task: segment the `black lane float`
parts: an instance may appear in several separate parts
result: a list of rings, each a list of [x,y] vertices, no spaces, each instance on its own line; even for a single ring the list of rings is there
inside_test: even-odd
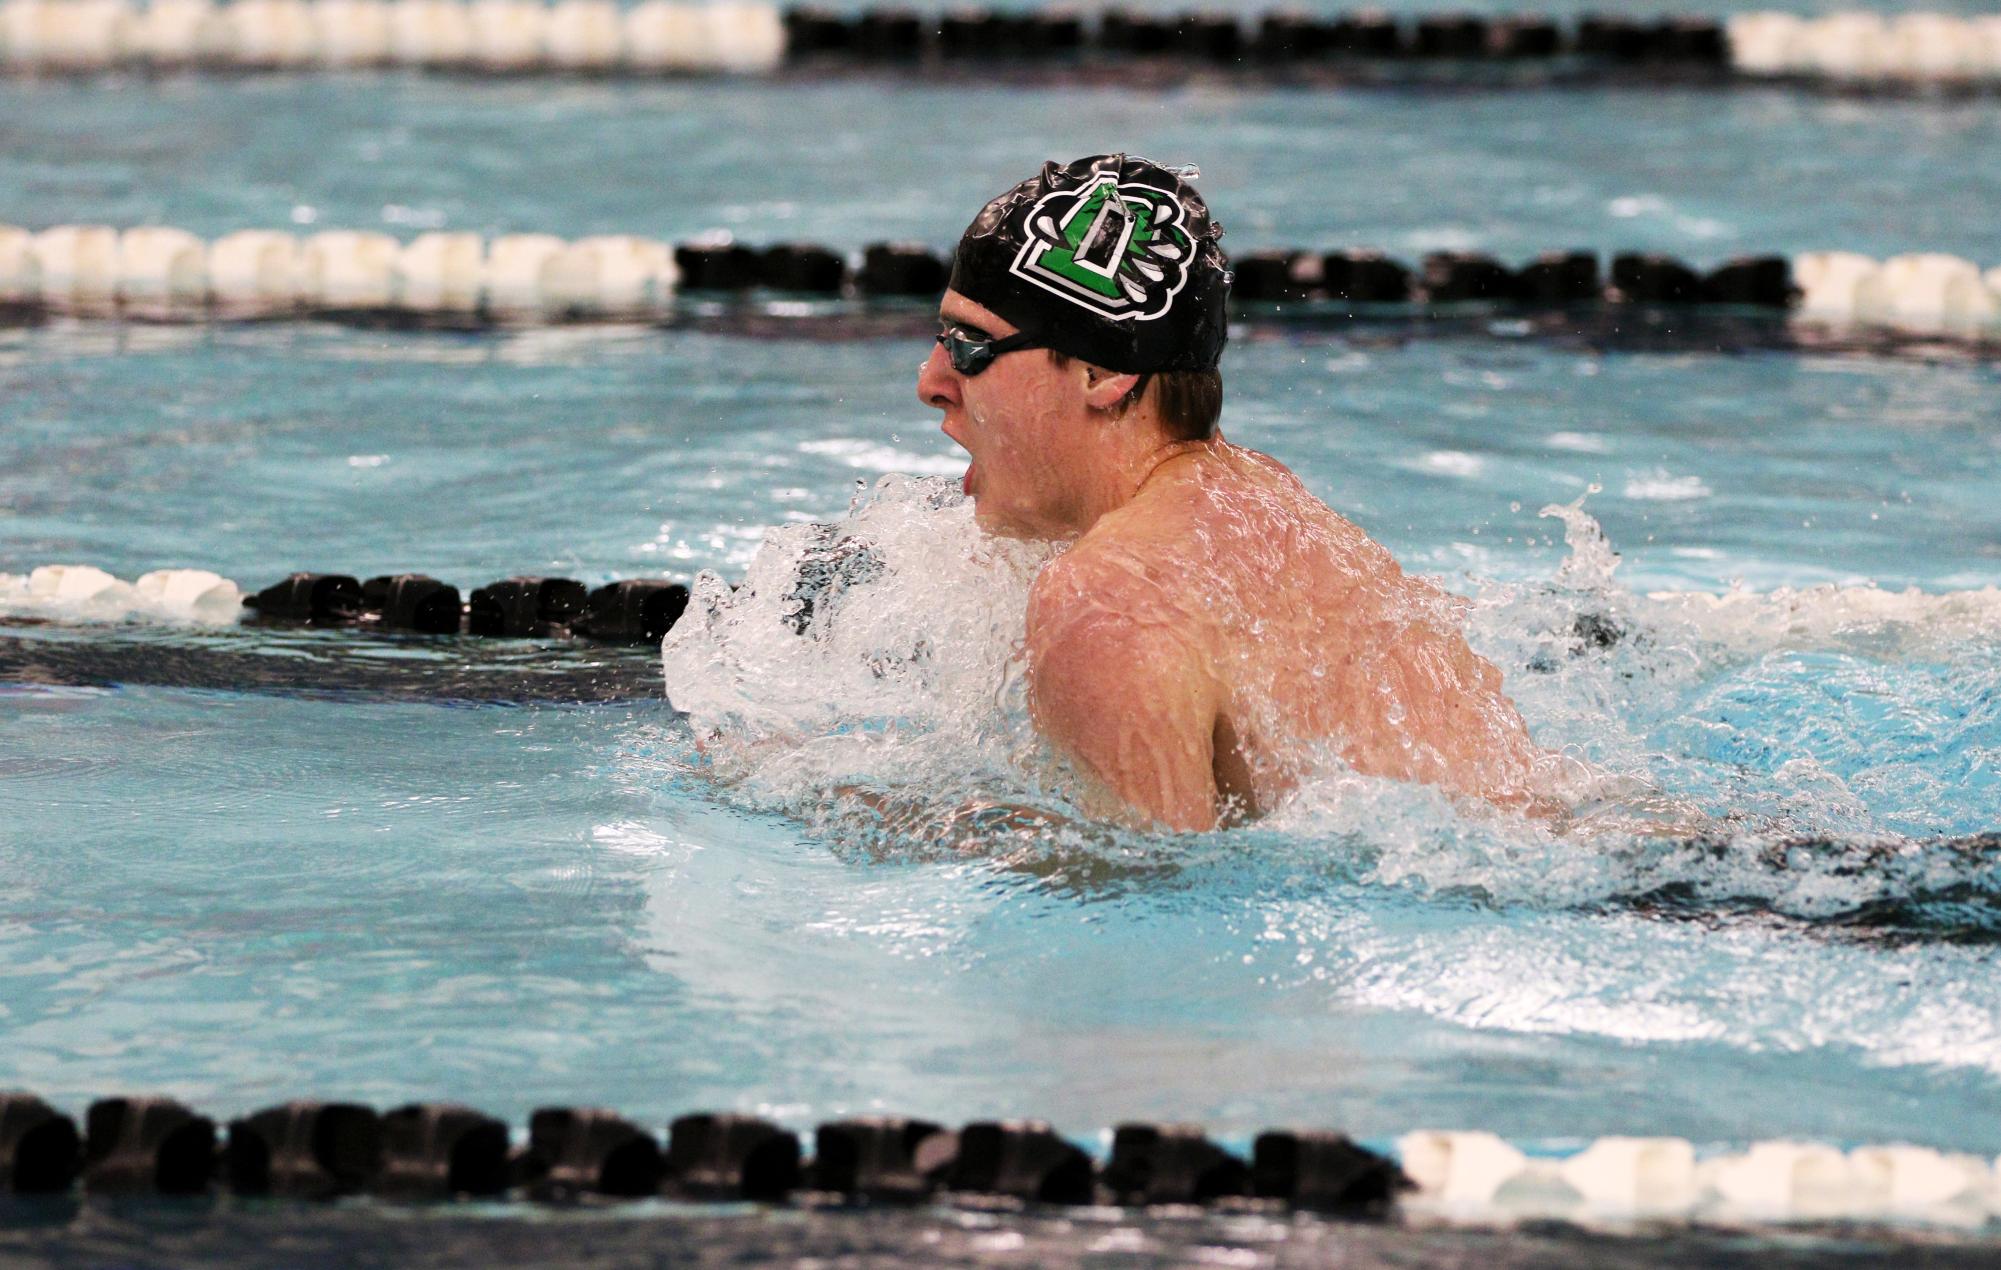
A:
[[[573,637],[608,643],[633,644],[658,643],[686,609],[690,592],[684,584],[661,579],[626,579],[591,589],[572,579],[538,576],[509,577],[476,589],[463,601],[457,587],[422,574],[385,575],[362,581],[347,575],[298,572],[244,599],[254,622],[320,626],[354,626],[421,634],[524,638]]]
[[[858,66],[918,68],[926,65],[1105,69],[1133,63],[1160,63],[1256,76],[1398,70],[1408,73],[1448,63],[1462,67],[1562,63],[1569,72],[1632,77],[1699,74],[1720,80],[1731,68],[1731,48],[1724,24],[1707,16],[1628,17],[1590,14],[1567,26],[1540,15],[1489,16],[1463,12],[1425,13],[1404,21],[1375,9],[1322,15],[1282,9],[1243,19],[1229,11],[1164,11],[1107,7],[1092,24],[1064,10],[1023,13],[967,7],[932,16],[894,7],[848,12],[805,4],[784,10],[785,61],[794,70]]]
[[[1778,255],[1737,256],[1706,272],[1665,254],[1628,252],[1613,255],[1608,280],[1595,251],[1571,250],[1542,253],[1516,268],[1487,253],[1459,251],[1429,253],[1413,268],[1376,250],[1341,249],[1323,253],[1298,250],[1258,250],[1233,257],[1231,300],[1241,306],[1265,306],[1256,316],[1280,317],[1282,306],[1356,304],[1437,308],[1475,303],[1504,308],[1595,306],[1706,306],[1784,310],[1799,298],[1788,259]]]
[[[9,619],[22,633],[0,634],[0,682],[91,687],[138,685],[318,698],[523,705],[628,703],[660,700],[662,687],[656,647],[688,606],[688,587],[662,578],[624,579],[592,589],[573,579],[541,576],[506,577],[462,595],[457,587],[421,573],[386,575],[361,580],[349,575],[298,571],[244,599],[246,619],[237,626],[193,628],[67,624],[34,618]],[[336,632],[363,637],[328,640]]]
[[[1220,1205],[1250,1209],[1296,1209],[1354,1217],[1385,1217],[1412,1184],[1396,1163],[1336,1133],[1272,1131],[1258,1135],[1248,1162],[1189,1125],[1124,1124],[1115,1129],[1110,1157],[1101,1164],[1041,1121],[979,1121],[955,1130],[921,1119],[874,1115],[818,1125],[809,1157],[798,1135],[764,1119],[733,1113],[696,1113],[673,1119],[663,1139],[635,1122],[603,1109],[550,1107],[532,1113],[524,1146],[517,1147],[504,1121],[458,1104],[412,1104],[381,1112],[360,1104],[303,1100],[268,1107],[219,1127],[216,1121],[170,1098],[118,1097],[92,1103],[80,1133],[74,1120],[30,1092],[0,1092],[0,1192],[22,1195],[94,1194],[200,1196],[221,1192],[314,1201],[361,1194],[402,1202],[509,1197],[539,1203],[605,1202],[655,1196],[776,1203],[917,1203],[993,1196],[1034,1205]]]

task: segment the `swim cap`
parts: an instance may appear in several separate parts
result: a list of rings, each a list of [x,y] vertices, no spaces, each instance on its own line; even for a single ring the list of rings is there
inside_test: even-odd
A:
[[[1176,174],[1143,158],[1111,154],[1082,158],[1064,167],[1048,161],[1039,174],[989,201],[965,232],[956,251],[949,285],[1055,349],[1119,374],[1215,368],[1226,339],[1226,304],[1230,277],[1217,242],[1223,233],[1199,195]]]

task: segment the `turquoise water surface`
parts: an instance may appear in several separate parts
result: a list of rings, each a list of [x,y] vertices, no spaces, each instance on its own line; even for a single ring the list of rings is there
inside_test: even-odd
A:
[[[773,638],[767,676],[730,681],[749,712],[818,728],[797,751],[698,754],[645,653],[646,691],[599,704],[510,704],[434,687],[478,658],[458,642],[380,642],[417,691],[313,691],[315,656],[269,636],[7,621],[0,652],[0,1079],[73,1104],[113,1091],[164,1091],[226,1115],[291,1096],[461,1099],[517,1120],[544,1103],[601,1103],[653,1121],[696,1107],[756,1109],[793,1125],[876,1107],[951,1119],[1033,1113],[1086,1140],[1123,1118],[1194,1119],[1235,1138],[1278,1123],[1337,1125],[1377,1139],[1432,1124],[1558,1144],[1602,1133],[1673,1133],[1720,1144],[1781,1135],[2001,1151],[1997,849],[1939,841],[2001,828],[2000,374],[1992,364],[1709,349],[1654,353],[1494,332],[1444,338],[1243,329],[1226,357],[1226,434],[1291,463],[1314,492],[1471,602],[1469,634],[1502,669],[1537,738],[1689,807],[1703,846],[1596,829],[1561,837],[1457,810],[1426,792],[1328,777],[1259,826],[1218,834],[936,832],[969,793],[1060,808],[1010,757],[1021,723],[1004,694],[1011,578],[968,538],[962,510],[877,480],[892,471],[954,485],[963,463],[911,389],[924,337],[853,329],[845,339],[631,328],[452,335],[300,325],[178,328],[60,323],[0,333],[0,574],[52,563],[212,569],[255,589],[296,568],[429,572],[466,587],[529,570],[587,579],[787,567],[766,529],[859,516],[893,566],[849,595],[894,645],[951,637],[945,679],[861,673],[848,648]],[[1767,92],[1308,95],[1197,87],[1159,95],[842,85],[481,83],[396,76],[0,84],[0,222],[168,222],[204,234],[268,225],[600,232],[948,243],[977,202],[1045,157],[1112,145],[1196,163],[1234,245],[1666,249],[1706,262],[1758,249],[1952,250],[1992,265],[2001,129],[1990,103],[1840,101]],[[269,657],[291,684],[232,691],[156,655],[145,675],[53,676],[33,668],[52,642]],[[828,797],[856,782],[909,811],[878,822]],[[1576,634],[1587,614],[1622,632],[1608,649]]]

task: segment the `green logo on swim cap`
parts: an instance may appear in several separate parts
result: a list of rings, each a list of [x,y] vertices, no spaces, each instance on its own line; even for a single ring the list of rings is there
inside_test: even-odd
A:
[[[1027,214],[1027,240],[1009,268],[1016,276],[1107,318],[1144,321],[1164,316],[1185,282],[1193,244],[1183,227],[1185,209],[1172,193],[1141,184],[1120,184],[1114,174],[1102,173],[1090,185],[1044,195]]]

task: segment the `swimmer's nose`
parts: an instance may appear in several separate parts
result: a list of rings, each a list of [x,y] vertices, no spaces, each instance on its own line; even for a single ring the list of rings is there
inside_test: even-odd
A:
[[[943,346],[934,342],[926,359],[920,369],[917,385],[917,394],[923,403],[945,411],[960,401],[958,375],[952,368]]]

